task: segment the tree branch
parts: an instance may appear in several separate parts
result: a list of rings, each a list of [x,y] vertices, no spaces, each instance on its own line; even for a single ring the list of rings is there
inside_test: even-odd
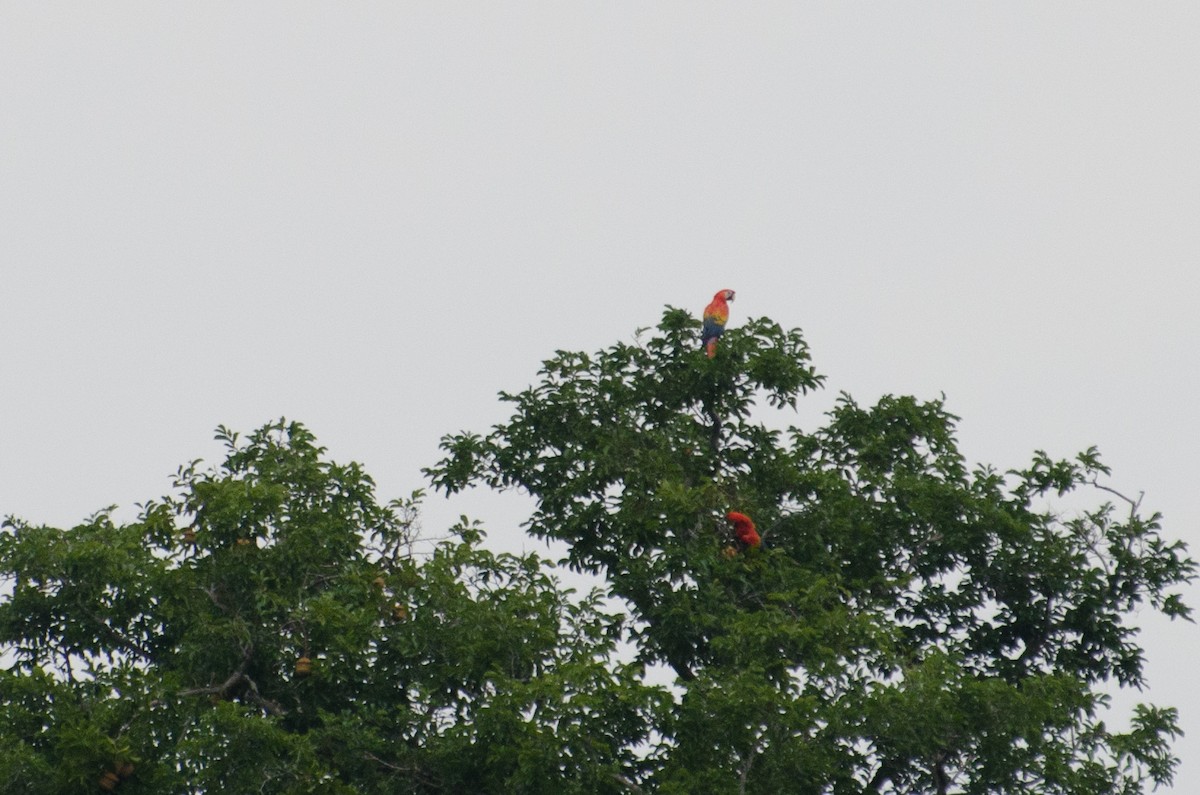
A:
[[[1088,483],[1098,489],[1114,495],[1123,501],[1130,505],[1130,518],[1135,517],[1144,497],[1144,492],[1139,492],[1138,498],[1135,500],[1115,489],[1099,483],[1098,478],[1094,477]]]
[[[757,747],[751,749],[745,761],[741,767],[739,775],[739,795],[745,795],[748,781],[748,777],[758,752]]]
[[[711,409],[707,401],[705,401],[704,408],[704,412],[706,416],[711,422],[709,443],[713,454],[716,456],[720,453],[720,444],[722,429],[722,423],[720,417],[716,414],[715,410]]]
[[[681,679],[687,682],[691,682],[696,680],[696,675],[685,662],[668,659],[668,663],[678,676]]]
[[[235,687],[241,682],[245,675],[246,661],[243,661],[239,668],[233,672],[226,681],[219,685],[186,689],[178,692],[179,697],[188,697],[198,695],[216,695],[224,697]]]
[[[126,637],[102,618],[85,607],[81,605],[82,612],[100,628],[105,631],[120,647],[135,654],[143,660],[149,662],[153,662],[153,656],[151,652],[140,644]]]
[[[867,790],[873,790],[877,792],[881,792],[886,783],[891,780],[896,772],[894,766],[890,763],[881,763],[880,767],[867,786]]]
[[[629,791],[640,795],[644,795],[645,790],[627,777],[618,773],[614,773],[613,776],[614,780]]]
[[[392,772],[406,774],[419,780],[428,787],[441,791],[443,788],[438,781],[422,771],[420,767],[413,765],[400,765],[387,761],[368,751],[363,751],[363,758],[368,761],[373,762]]]
[[[270,714],[276,716],[281,716],[287,713],[279,703],[261,696],[255,681],[243,673],[241,678],[248,686],[247,695],[253,702]]]
[[[256,683],[245,673],[252,657],[253,646],[245,646],[243,650],[243,658],[237,669],[221,684],[203,687],[185,689],[178,692],[178,697],[187,697],[199,695],[216,695],[223,699],[228,697],[232,690],[242,684],[247,685],[244,694],[245,698],[259,707],[269,714],[276,716],[286,715],[286,710],[278,703],[261,695]]]
[[[947,795],[949,780],[945,770],[945,761],[946,755],[944,751],[939,751],[934,754],[933,775],[933,779],[937,795]]]

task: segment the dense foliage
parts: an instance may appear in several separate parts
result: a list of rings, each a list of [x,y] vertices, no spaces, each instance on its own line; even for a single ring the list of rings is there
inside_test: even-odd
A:
[[[1186,618],[1177,590],[1195,570],[1181,543],[1163,540],[1157,518],[1111,489],[1094,449],[1063,462],[1038,453],[1027,468],[1009,472],[969,467],[956,448],[953,418],[940,403],[890,396],[867,408],[844,396],[821,429],[777,429],[761,419],[821,386],[801,334],[760,319],[729,330],[711,360],[697,346],[698,321],[670,309],[646,340],[590,354],[558,352],[524,393],[506,395],[513,417],[487,434],[450,435],[430,480],[447,493],[473,485],[521,489],[536,501],[528,532],[566,543],[568,565],[602,577],[606,592],[574,593],[539,557],[489,553],[478,527],[464,519],[445,541],[417,545],[415,499],[381,505],[361,468],[332,464],[304,426],[280,421],[243,439],[222,428],[228,456],[217,467],[184,466],[171,496],[145,505],[138,521],[117,525],[106,511],[67,531],[9,519],[0,541],[0,791],[35,793],[521,793],[1138,793],[1171,779],[1175,710],[1141,705],[1121,731],[1103,721],[1106,686],[1141,686],[1143,659],[1130,618],[1143,605]],[[735,544],[725,514],[732,509],[753,516],[764,543],[755,549]],[[1094,506],[1060,518],[1049,506],[1068,492],[1096,495]]]
[[[598,609],[598,594],[569,598],[539,558],[492,554],[479,547],[479,530],[466,524],[428,556],[412,555],[413,503],[377,504],[370,479],[358,467],[327,463],[306,428],[277,422],[243,441],[224,431],[230,454],[214,472],[187,466],[178,475],[178,495],[146,506],[140,521],[118,527],[104,512],[69,532],[12,521],[0,541],[0,562],[12,593],[0,607],[0,638],[8,665],[0,675],[0,791],[28,793],[215,793],[599,792],[616,790],[621,775],[639,770],[631,746],[646,735],[662,694],[640,684],[634,668],[611,663],[621,620]]]
[[[630,609],[639,662],[666,664],[675,674],[679,696],[673,713],[662,717],[647,785],[663,792],[836,792],[1100,793],[1141,791],[1143,784],[1169,781],[1174,762],[1167,743],[1177,731],[1174,710],[1139,706],[1128,732],[1114,732],[1100,718],[1103,684],[1142,685],[1142,655],[1128,616],[1143,601],[1173,617],[1188,614],[1173,588],[1190,579],[1194,568],[1181,543],[1162,540],[1156,515],[1146,516],[1100,481],[1108,472],[1092,449],[1067,462],[1037,454],[1028,469],[1005,473],[967,466],[955,445],[954,420],[940,403],[890,396],[867,408],[844,396],[822,429],[778,431],[757,419],[760,404],[792,406],[819,383],[801,334],[758,319],[726,334],[711,361],[697,350],[694,320],[670,309],[653,337],[638,345],[616,345],[593,356],[563,352],[545,363],[539,384],[505,399],[515,405],[513,417],[486,436],[465,433],[445,439],[446,458],[431,472],[435,485],[450,492],[473,483],[526,490],[538,501],[529,532],[568,543],[571,566],[602,574]],[[731,509],[752,515],[763,535],[763,547],[728,557],[729,530],[722,517]],[[1046,498],[1089,487],[1113,499],[1064,521],[1045,508]]]

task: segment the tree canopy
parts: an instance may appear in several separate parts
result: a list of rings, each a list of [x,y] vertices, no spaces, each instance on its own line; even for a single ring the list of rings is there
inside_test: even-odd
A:
[[[964,461],[944,402],[889,395],[866,407],[843,395],[820,429],[774,425],[777,414],[822,386],[802,334],[761,318],[728,330],[711,360],[698,348],[698,320],[669,308],[656,329],[592,354],[558,351],[523,392],[502,395],[513,415],[487,432],[447,435],[429,481],[447,494],[472,486],[520,490],[534,498],[527,532],[566,543],[566,565],[598,576],[605,587],[581,594],[566,587],[551,560],[489,552],[479,525],[464,518],[443,541],[418,545],[418,498],[380,504],[362,467],[332,463],[302,424],[277,421],[245,437],[221,428],[227,457],[211,469],[196,461],[179,469],[173,494],[144,505],[137,521],[118,525],[107,510],[66,531],[10,518],[0,538],[0,572],[7,594],[0,605],[0,785],[13,792],[236,793],[639,793],[1137,793],[1172,779],[1176,713],[1169,707],[1139,705],[1120,730],[1109,724],[1105,688],[1145,684],[1133,612],[1146,605],[1175,618],[1189,616],[1177,590],[1196,569],[1183,544],[1162,537],[1159,517],[1117,492],[1094,448],[1062,461],[1038,452],[1026,467],[1004,471]],[[762,546],[736,543],[726,513],[753,517]],[[1071,492],[1091,506],[1059,515],[1053,502]]]

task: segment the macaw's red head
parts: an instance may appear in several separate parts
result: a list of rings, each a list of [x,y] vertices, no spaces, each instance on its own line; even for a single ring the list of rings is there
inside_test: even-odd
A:
[[[726,518],[736,526],[749,526],[752,530],[754,527],[754,523],[748,516],[742,513],[734,511],[731,511],[726,514]]]
[[[729,289],[725,289],[717,292],[714,297],[714,300],[721,301],[733,301],[735,297],[735,291]]]

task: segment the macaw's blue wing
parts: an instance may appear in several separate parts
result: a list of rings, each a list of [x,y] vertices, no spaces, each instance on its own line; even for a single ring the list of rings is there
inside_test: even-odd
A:
[[[702,336],[702,343],[707,343],[710,339],[714,339],[722,335],[725,329],[725,323],[714,317],[707,317],[703,319]]]

